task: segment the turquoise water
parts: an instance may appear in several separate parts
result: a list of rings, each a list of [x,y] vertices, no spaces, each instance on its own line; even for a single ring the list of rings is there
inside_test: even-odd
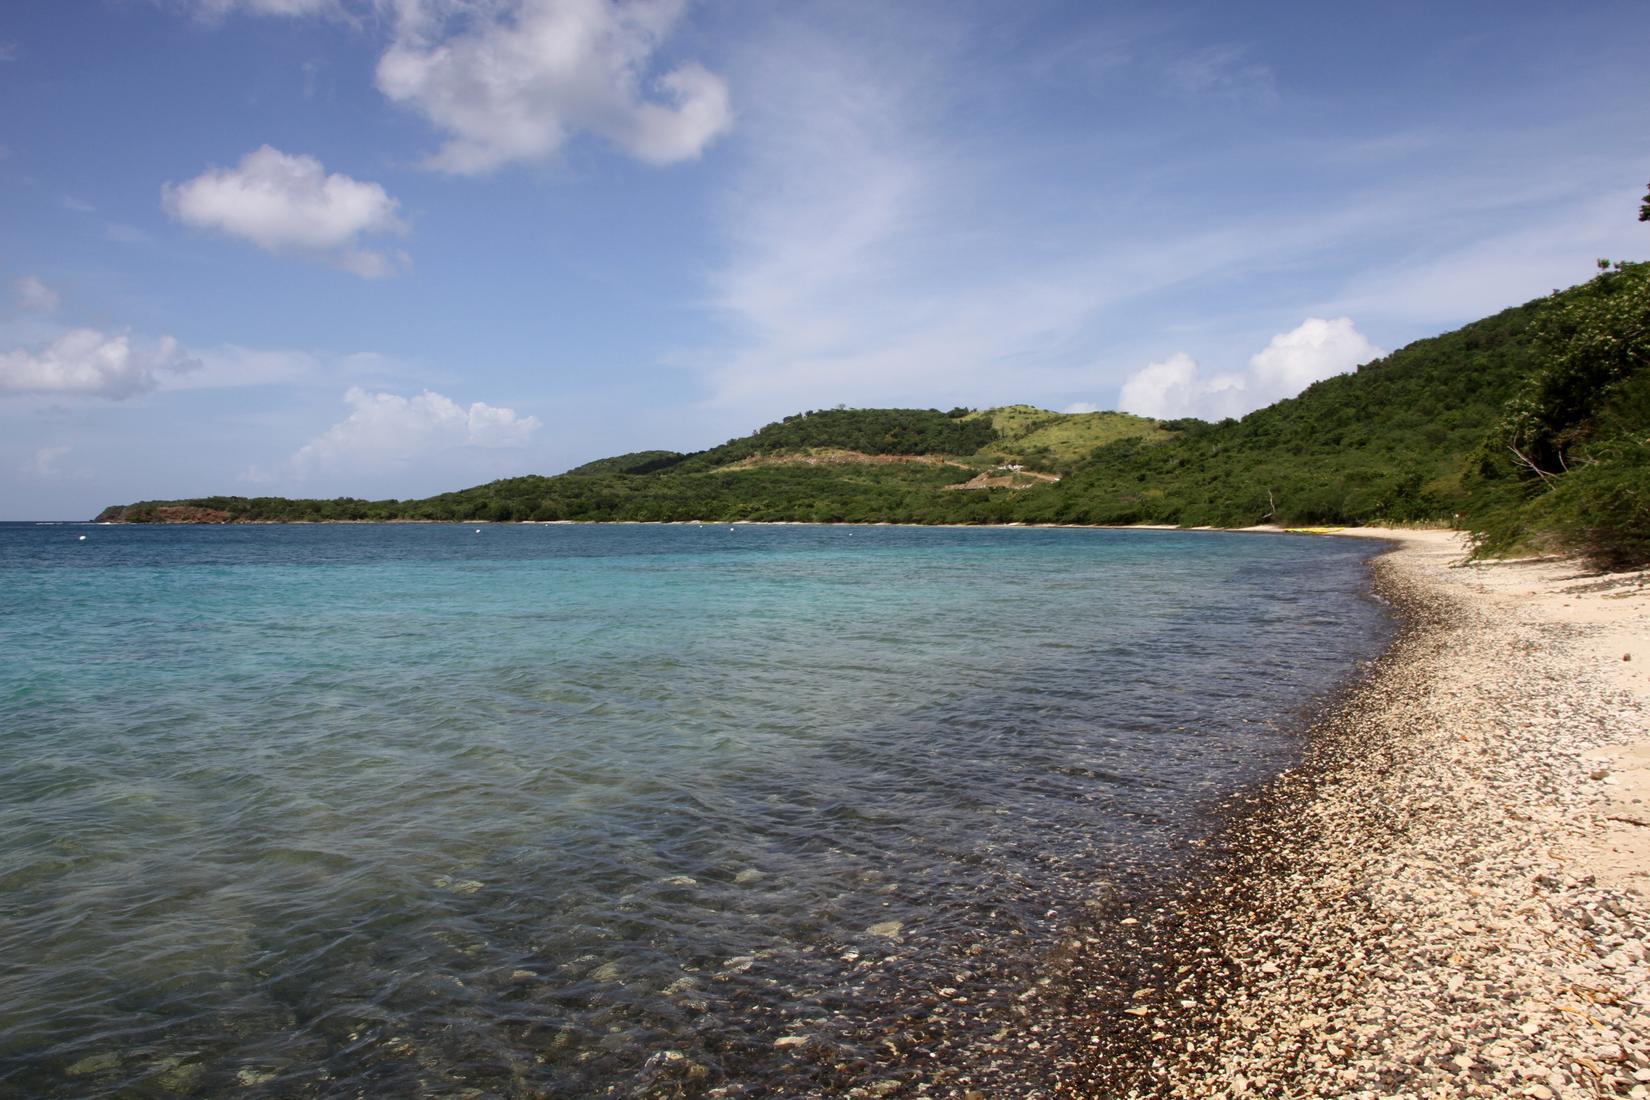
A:
[[[1367,543],[1181,532],[729,526],[116,527],[2,524],[0,544],[0,1091],[33,1096],[168,1095],[628,1096],[828,1094],[891,1072],[898,1038],[918,1022],[964,1049],[973,1030],[996,1027],[1095,889],[1167,872],[1218,798],[1291,762],[1302,717],[1384,644],[1390,625],[1363,589]],[[934,1022],[937,988],[969,1008]]]

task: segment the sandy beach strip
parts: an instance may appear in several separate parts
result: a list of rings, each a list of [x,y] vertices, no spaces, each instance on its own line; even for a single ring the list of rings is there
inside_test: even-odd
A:
[[[1226,828],[1202,847],[1185,892],[1097,910],[1092,933],[1073,940],[1050,1006],[1053,1022],[1014,1088],[982,1094],[1064,1097],[1650,1097],[1650,574],[1597,575],[1569,561],[1463,565],[1460,537],[1449,532],[1361,531],[1401,542],[1373,564],[1377,592],[1404,612],[1404,631],[1366,677],[1317,722],[1303,763],[1229,808]]]

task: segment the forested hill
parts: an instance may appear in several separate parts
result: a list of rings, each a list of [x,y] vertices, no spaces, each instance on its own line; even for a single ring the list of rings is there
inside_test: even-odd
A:
[[[1650,555],[1649,442],[1650,264],[1622,264],[1589,282],[1412,345],[1238,420],[1161,422],[1119,413],[1060,414],[1018,405],[989,410],[837,409],[799,413],[703,452],[643,451],[585,464],[560,476],[522,476],[420,500],[386,501],[221,497],[111,507],[98,520],[122,522],[693,520],[1124,523],[1236,526],[1268,521],[1294,525],[1466,519],[1486,546],[1511,550],[1553,534],[1559,542],[1599,550],[1602,534],[1588,517],[1602,508],[1627,535],[1605,558],[1632,560],[1639,544]]]

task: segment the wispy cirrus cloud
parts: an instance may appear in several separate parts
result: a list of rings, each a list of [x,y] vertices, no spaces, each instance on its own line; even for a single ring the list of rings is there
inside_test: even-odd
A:
[[[1600,182],[1621,158],[1542,158],[1541,149],[1565,148],[1565,137],[1536,127],[1487,137],[1436,120],[1423,135],[1272,136],[1260,123],[1241,157],[1249,188],[1291,171],[1336,180],[1286,204],[1209,191],[1232,152],[1156,144],[1162,158],[1144,186],[1138,173],[1124,180],[1003,127],[984,143],[956,117],[1013,95],[997,82],[1051,78],[1046,57],[1031,71],[972,69],[973,46],[958,47],[903,10],[878,12],[874,33],[855,35],[804,16],[770,21],[731,65],[731,78],[747,95],[724,217],[726,259],[710,278],[711,298],[728,324],[726,344],[677,354],[703,384],[707,406],[748,422],[827,404],[1042,402],[1054,406],[1104,404],[1150,355],[1152,323],[1197,335],[1181,356],[1159,360],[1157,408],[1225,415],[1287,395],[1321,374],[1290,374],[1291,347],[1273,349],[1260,363],[1211,372],[1196,362],[1244,364],[1274,326],[1312,316],[1326,337],[1346,336],[1346,367],[1393,345],[1529,297],[1520,287],[1568,285],[1626,234],[1626,196],[1600,199]],[[1201,98],[1266,99],[1279,92],[1276,75],[1249,52],[1225,46],[1180,51],[1180,89]],[[1161,45],[1136,37],[1115,63],[1117,90],[1169,112],[1207,109],[1165,99],[1150,78],[1173,66]],[[1098,121],[1138,144],[1155,140],[1097,105]],[[1345,257],[1391,256],[1362,268],[1392,277],[1352,277]],[[1357,178],[1370,155],[1388,163],[1380,180]],[[1464,150],[1459,161],[1421,155],[1441,143]],[[1088,191],[1046,181],[1086,173]],[[1503,162],[1515,156],[1526,168],[1509,176]]]
[[[726,210],[729,261],[713,276],[713,298],[735,331],[734,347],[699,367],[711,404],[761,416],[824,403],[1053,401],[1061,404],[1116,377],[1084,346],[1097,338],[1081,335],[1107,308],[1286,245],[1289,236],[1260,227],[1183,225],[1168,234],[1149,224],[1133,227],[1102,205],[1040,211],[1037,179],[1001,170],[1019,150],[981,150],[954,139],[947,116],[961,99],[997,94],[969,86],[966,42],[949,54],[924,23],[884,14],[863,38],[824,32],[801,21],[779,22],[742,57],[735,79],[753,92],[741,124],[748,139]],[[1324,227],[1301,227],[1302,239]]]
[[[1277,103],[1279,96],[1274,70],[1268,64],[1255,60],[1249,47],[1233,44],[1220,44],[1192,49],[1170,59],[1164,68],[1169,88],[1176,94],[1189,97],[1213,96],[1234,101],[1265,105]]]
[[[58,292],[45,284],[36,276],[31,274],[14,280],[12,286],[18,304],[22,309],[34,312],[48,313],[56,310],[61,303],[61,297]]]
[[[1623,211],[1630,210],[1640,188],[1624,185],[1597,193],[1554,197],[1539,217],[1519,219],[1516,205],[1511,206],[1506,231],[1436,244],[1407,254],[1401,263],[1373,266],[1350,277],[1340,294],[1324,304],[1326,309],[1368,312],[1376,310],[1396,315],[1421,325],[1439,325],[1492,313],[1593,275],[1595,258],[1634,259],[1634,253],[1623,254]]]
[[[291,17],[323,15],[328,16],[343,16],[349,11],[340,0],[177,0],[198,18],[209,21],[215,21],[236,14]]]

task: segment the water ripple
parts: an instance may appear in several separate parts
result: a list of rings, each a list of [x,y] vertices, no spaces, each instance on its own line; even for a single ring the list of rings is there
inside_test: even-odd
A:
[[[904,1035],[944,1033],[947,1044],[999,1025],[1094,891],[1170,868],[1214,799],[1289,762],[1300,717],[1384,637],[1381,613],[1361,596],[1360,546],[1317,540],[1114,532],[781,528],[446,528],[104,528],[70,554],[63,528],[0,527],[0,723],[0,1092],[43,1097],[265,1095],[728,1096],[839,1092],[882,1071]]]

